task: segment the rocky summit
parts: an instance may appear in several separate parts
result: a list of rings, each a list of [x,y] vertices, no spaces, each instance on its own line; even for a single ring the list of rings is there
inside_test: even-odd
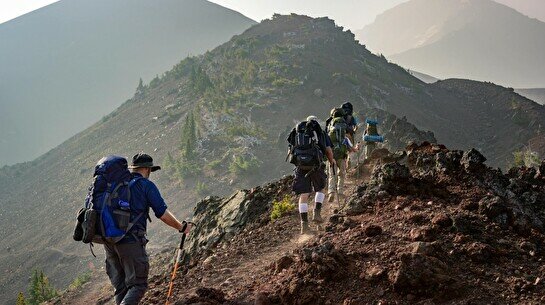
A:
[[[199,202],[194,211],[194,220],[198,223],[188,239],[184,266],[176,278],[174,288],[175,304],[344,304],[543,304],[545,300],[545,268],[543,264],[545,239],[545,160],[536,168],[518,167],[503,173],[484,164],[486,158],[476,150],[460,151],[425,142],[411,145],[393,161],[380,160],[366,165],[364,182],[351,179],[352,191],[345,203],[326,204],[327,222],[322,230],[314,229],[310,235],[299,235],[297,213],[293,211],[273,221],[270,216],[273,204],[290,194],[291,176],[251,190],[239,191],[226,198],[210,197]],[[173,253],[163,252],[153,258],[150,288],[145,298],[144,304],[164,303]]]

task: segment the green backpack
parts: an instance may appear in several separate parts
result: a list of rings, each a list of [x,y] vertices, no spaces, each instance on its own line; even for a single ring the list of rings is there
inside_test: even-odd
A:
[[[333,146],[333,154],[335,159],[346,159],[348,154],[348,149],[347,145],[343,144],[344,139],[345,139],[348,126],[346,122],[343,117],[335,117],[331,122],[328,128],[328,134],[331,139]]]

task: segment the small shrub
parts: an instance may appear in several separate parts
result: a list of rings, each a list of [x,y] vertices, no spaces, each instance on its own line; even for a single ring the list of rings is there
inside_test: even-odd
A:
[[[70,289],[77,289],[90,280],[92,275],[91,271],[87,271],[77,276],[77,277],[69,286]]]
[[[541,161],[538,153],[530,150],[531,149],[527,149],[523,151],[517,151],[513,153],[514,157],[513,162],[513,166],[516,167],[526,166],[527,167],[535,167],[539,166]]]
[[[213,160],[215,161],[211,161],[208,165],[208,168],[212,170],[216,170],[220,168],[222,164],[222,160]]]
[[[209,192],[208,186],[204,183],[199,181],[196,184],[196,191],[198,195],[203,196],[207,195]]]
[[[201,168],[199,165],[192,161],[186,160],[180,160],[180,162],[177,162],[176,166],[176,170],[178,177],[182,180],[189,177],[193,177],[201,173]]]
[[[248,159],[241,156],[235,156],[233,161],[232,162],[229,166],[229,170],[231,174],[239,175],[242,174],[249,174],[256,173],[258,170],[261,162],[255,157],[252,157]]]
[[[272,221],[279,218],[285,215],[289,214],[296,209],[296,205],[293,202],[293,197],[289,195],[286,195],[282,200],[273,202],[272,210],[270,216]]]
[[[297,86],[299,83],[300,82],[296,79],[289,79],[281,77],[272,81],[272,85],[276,87],[282,87]]]

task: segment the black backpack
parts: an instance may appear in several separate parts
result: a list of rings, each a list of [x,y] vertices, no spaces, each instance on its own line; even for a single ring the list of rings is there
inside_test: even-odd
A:
[[[295,136],[293,146],[291,152],[292,156],[291,163],[295,165],[300,169],[305,170],[311,170],[321,166],[323,158],[323,154],[318,144],[323,140],[323,132],[318,123],[314,121],[302,122],[295,127]]]

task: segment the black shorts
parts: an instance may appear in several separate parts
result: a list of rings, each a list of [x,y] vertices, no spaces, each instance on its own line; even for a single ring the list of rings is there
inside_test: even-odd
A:
[[[321,167],[311,171],[307,170],[301,170],[297,168],[294,169],[295,174],[294,183],[293,181],[292,189],[297,195],[301,194],[310,193],[314,190],[315,191],[322,191],[326,186],[327,180],[327,176],[325,172],[325,167],[321,165]]]

